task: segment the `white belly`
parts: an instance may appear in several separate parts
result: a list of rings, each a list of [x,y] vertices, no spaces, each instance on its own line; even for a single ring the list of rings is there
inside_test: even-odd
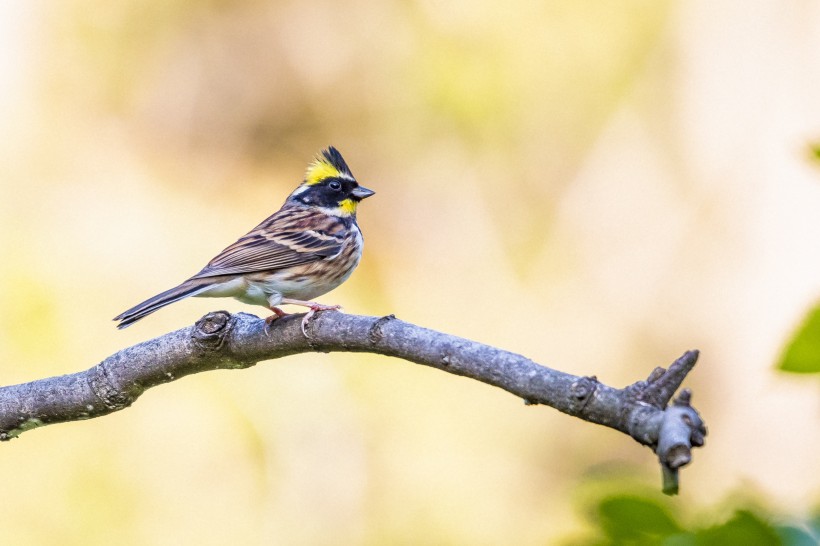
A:
[[[264,288],[256,283],[249,282],[245,277],[237,277],[231,280],[212,285],[207,289],[197,294],[196,297],[233,297],[244,303],[254,305],[269,306],[268,301],[269,295]]]

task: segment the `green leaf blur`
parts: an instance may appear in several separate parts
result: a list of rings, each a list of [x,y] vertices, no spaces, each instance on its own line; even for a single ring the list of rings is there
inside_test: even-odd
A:
[[[820,305],[811,310],[786,348],[778,366],[780,370],[796,373],[820,373]]]
[[[712,518],[707,514],[701,514],[694,518],[681,518],[673,515],[681,510],[675,500],[631,493],[607,494],[594,502],[592,510],[588,510],[597,529],[598,534],[569,540],[564,543],[603,546],[772,546],[815,546],[820,536],[811,520],[779,524],[772,523],[777,519],[758,506],[746,506],[742,503],[717,522],[705,525],[697,522]],[[692,519],[694,523],[681,523],[686,519]]]
[[[602,500],[598,508],[601,524],[608,536],[615,540],[626,541],[649,542],[678,532],[682,529],[663,505],[651,499],[632,496],[618,496]]]

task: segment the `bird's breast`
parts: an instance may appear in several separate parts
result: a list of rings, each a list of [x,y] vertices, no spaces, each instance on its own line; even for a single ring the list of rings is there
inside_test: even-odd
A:
[[[305,300],[312,300],[336,288],[348,279],[360,261],[363,248],[363,241],[360,230],[354,225],[339,253],[333,256],[317,261],[290,267],[274,272],[256,274],[247,277],[251,285],[259,285],[265,292],[277,292],[287,298]]]

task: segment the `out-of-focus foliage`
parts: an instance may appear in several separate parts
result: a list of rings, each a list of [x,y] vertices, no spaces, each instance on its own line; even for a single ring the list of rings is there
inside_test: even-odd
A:
[[[809,156],[812,161],[816,163],[820,163],[820,143],[810,143],[808,147]]]
[[[682,518],[676,514],[679,510],[674,501],[650,494],[630,493],[615,493],[602,496],[587,502],[586,512],[596,531],[582,538],[575,538],[565,543],[574,545],[603,546],[784,546],[814,546],[820,542],[820,515],[803,520],[785,519],[773,515],[765,509],[753,504],[741,507],[735,502],[729,507],[718,510],[718,515],[703,512],[689,518]]]
[[[808,314],[786,347],[777,367],[784,371],[799,373],[820,373],[820,306],[815,306]]]

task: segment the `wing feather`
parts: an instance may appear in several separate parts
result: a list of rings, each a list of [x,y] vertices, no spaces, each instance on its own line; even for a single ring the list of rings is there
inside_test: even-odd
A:
[[[286,208],[280,210],[212,259],[205,268],[192,278],[274,271],[323,259],[337,255],[341,252],[346,235],[349,229],[343,220],[313,210]]]

